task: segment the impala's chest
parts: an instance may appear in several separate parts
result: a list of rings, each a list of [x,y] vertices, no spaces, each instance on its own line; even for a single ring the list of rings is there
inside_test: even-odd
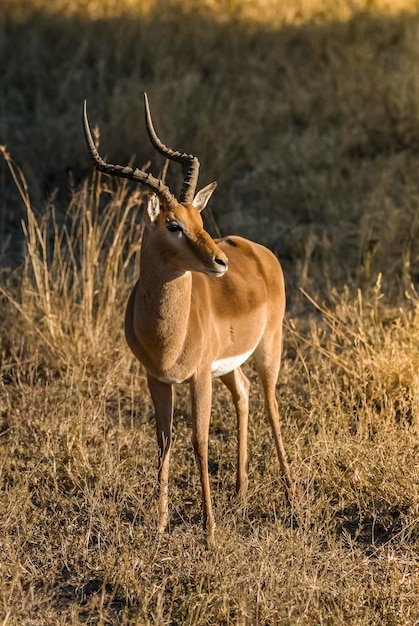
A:
[[[177,351],[164,349],[158,342],[153,341],[143,342],[141,337],[136,339],[133,343],[128,342],[131,349],[137,358],[144,366],[148,373],[162,382],[169,384],[175,384],[184,382],[190,379],[196,369],[194,366],[196,362],[196,358],[187,359],[183,351]]]
[[[140,282],[132,293],[127,306],[125,324],[126,339],[130,348],[139,361],[143,364],[149,374],[163,382],[172,383],[184,382],[194,373],[192,368],[196,360],[196,354],[197,344],[187,340],[190,333],[188,321],[189,317],[189,311],[187,305],[187,294],[184,294],[184,299],[172,298],[172,305],[162,294],[146,292],[139,289]]]
[[[174,336],[171,341],[167,335],[163,338],[152,333],[138,333],[136,339],[134,346],[130,346],[136,356],[151,375],[160,380],[169,384],[180,383],[187,380],[192,376],[196,369],[196,364],[199,360],[199,356],[193,348],[187,341],[179,341],[179,336]]]

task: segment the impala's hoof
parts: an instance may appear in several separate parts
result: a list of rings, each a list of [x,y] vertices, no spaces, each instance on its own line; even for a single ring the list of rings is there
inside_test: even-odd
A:
[[[212,549],[214,548],[216,544],[215,539],[215,524],[205,530],[205,542],[207,549]]]
[[[246,477],[247,478],[240,480],[242,481],[237,481],[236,486],[236,494],[239,500],[244,500],[246,496],[248,489],[248,478]]]

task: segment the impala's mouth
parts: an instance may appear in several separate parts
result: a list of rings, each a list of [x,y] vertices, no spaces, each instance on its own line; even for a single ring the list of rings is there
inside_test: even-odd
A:
[[[212,276],[216,277],[220,277],[224,275],[227,271],[228,270],[228,266],[225,266],[225,267],[217,269],[207,269],[205,273]]]
[[[214,266],[214,270],[217,275],[223,275],[228,269],[228,260],[226,256],[224,255],[216,256],[213,258]]]

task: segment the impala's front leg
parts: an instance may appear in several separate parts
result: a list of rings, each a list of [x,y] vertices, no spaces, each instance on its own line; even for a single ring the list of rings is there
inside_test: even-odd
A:
[[[148,384],[151,394],[155,410],[156,429],[159,452],[158,477],[159,485],[159,515],[158,532],[161,533],[165,530],[169,520],[168,499],[169,466],[172,435],[173,405],[173,392],[172,385],[164,383],[148,374]]]
[[[199,468],[202,491],[203,519],[204,530],[206,534],[208,546],[212,545],[214,541],[215,522],[212,508],[209,479],[208,466],[208,447],[211,406],[212,381],[210,368],[203,372],[199,372],[191,381],[192,423],[192,441]]]

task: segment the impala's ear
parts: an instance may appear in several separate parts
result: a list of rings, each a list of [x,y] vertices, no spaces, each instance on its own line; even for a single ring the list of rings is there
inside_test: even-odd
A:
[[[195,196],[192,205],[200,212],[205,208],[218,183],[214,182],[209,184],[199,191]]]
[[[160,213],[160,202],[158,196],[155,194],[151,194],[148,199],[146,208],[149,219],[152,224],[156,221],[158,216]]]

